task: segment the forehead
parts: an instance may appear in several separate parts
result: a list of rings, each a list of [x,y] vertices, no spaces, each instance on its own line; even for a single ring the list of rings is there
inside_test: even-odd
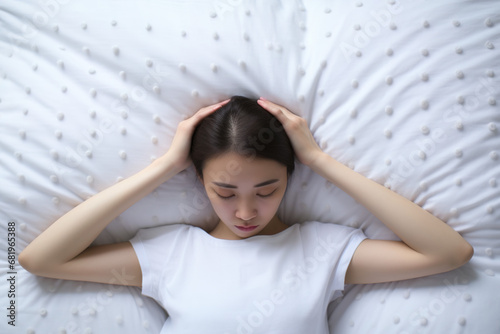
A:
[[[216,157],[207,161],[203,170],[203,176],[206,182],[220,182],[232,184],[243,183],[250,183],[254,184],[272,179],[286,179],[287,167],[274,160],[258,158],[250,158],[231,152]]]

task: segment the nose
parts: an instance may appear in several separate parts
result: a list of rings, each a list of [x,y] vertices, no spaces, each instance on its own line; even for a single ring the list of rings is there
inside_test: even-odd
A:
[[[244,221],[248,221],[256,217],[257,213],[257,211],[254,206],[250,201],[244,201],[240,203],[239,204],[235,214],[237,218],[242,220]]]

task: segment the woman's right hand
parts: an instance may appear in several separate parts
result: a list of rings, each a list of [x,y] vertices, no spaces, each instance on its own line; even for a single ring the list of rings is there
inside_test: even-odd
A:
[[[164,156],[167,163],[163,164],[160,158],[137,173],[96,194],[71,210],[55,222],[27,246],[21,253],[18,259],[20,264],[29,271],[37,275],[54,278],[140,286],[142,283],[141,268],[131,244],[127,242],[115,244],[89,247],[108,224],[132,205],[143,198],[172,176],[186,168],[191,163],[189,155],[192,135],[197,125],[202,119],[216,110],[228,101],[224,101],[201,109],[191,117],[183,121],[179,125],[170,148]],[[125,273],[126,280],[118,282],[114,272]]]
[[[190,151],[192,136],[196,127],[200,121],[230,101],[227,98],[227,100],[202,108],[199,110],[192,116],[184,120],[179,123],[171,145],[166,155],[173,164],[178,172],[179,172],[189,167],[192,162],[190,156]]]

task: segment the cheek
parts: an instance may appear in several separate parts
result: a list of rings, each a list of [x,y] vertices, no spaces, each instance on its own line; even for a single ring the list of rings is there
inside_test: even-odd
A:
[[[228,217],[229,215],[233,215],[235,209],[234,209],[232,204],[228,203],[225,202],[215,197],[210,199],[213,208],[216,213],[220,218],[224,217]]]
[[[264,199],[258,201],[258,210],[260,215],[270,216],[274,216],[274,215],[277,211],[279,207],[283,197],[283,193],[280,193],[275,195],[270,198]]]
[[[274,215],[276,212],[280,204],[281,200],[281,198],[276,198],[278,199],[270,199],[263,202],[259,210],[261,213],[262,214],[270,215]]]

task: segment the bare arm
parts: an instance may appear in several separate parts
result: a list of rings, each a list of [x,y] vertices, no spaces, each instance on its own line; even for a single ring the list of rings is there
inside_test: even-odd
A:
[[[130,243],[123,243],[119,246],[93,247],[85,251],[102,231],[111,221],[176,173],[167,156],[156,161],[138,173],[93,196],[70,211],[51,225],[25,248],[19,256],[19,263],[29,271],[37,275],[67,279],[75,279],[79,278],[106,283],[112,280],[114,270],[128,269],[134,278],[130,285],[140,285],[140,269],[136,258],[132,257],[136,265],[129,265],[129,256],[135,254]],[[106,271],[106,265],[111,267]]]
[[[346,279],[346,283],[371,283],[398,280],[428,275],[455,269],[468,261],[472,255],[473,249],[459,234],[446,224],[411,201],[341,164],[326,154],[322,154],[311,166],[311,168],[347,193],[366,208],[396,234],[403,242],[375,240],[364,240],[356,251],[349,267]]]
[[[291,141],[298,159],[303,163],[347,193],[366,208],[396,234],[402,241],[364,240],[357,249],[349,266],[346,276],[346,283],[373,283],[406,279],[448,271],[458,267],[467,262],[473,254],[473,249],[459,234],[446,224],[414,203],[343,165],[320,150],[308,128],[306,121],[283,107],[265,100],[259,100],[261,105],[278,118],[283,125]]]
[[[141,272],[138,260],[132,247],[129,242],[93,247],[88,247],[109,223],[128,208],[151,192],[161,184],[190,165],[189,152],[192,134],[198,122],[225,103],[221,102],[215,105],[204,108],[199,111],[192,117],[180,123],[171,146],[167,153],[136,174],[116,184],[93,196],[70,211],[55,222],[27,246],[19,256],[19,263],[27,270],[37,275],[56,278],[141,286]]]

